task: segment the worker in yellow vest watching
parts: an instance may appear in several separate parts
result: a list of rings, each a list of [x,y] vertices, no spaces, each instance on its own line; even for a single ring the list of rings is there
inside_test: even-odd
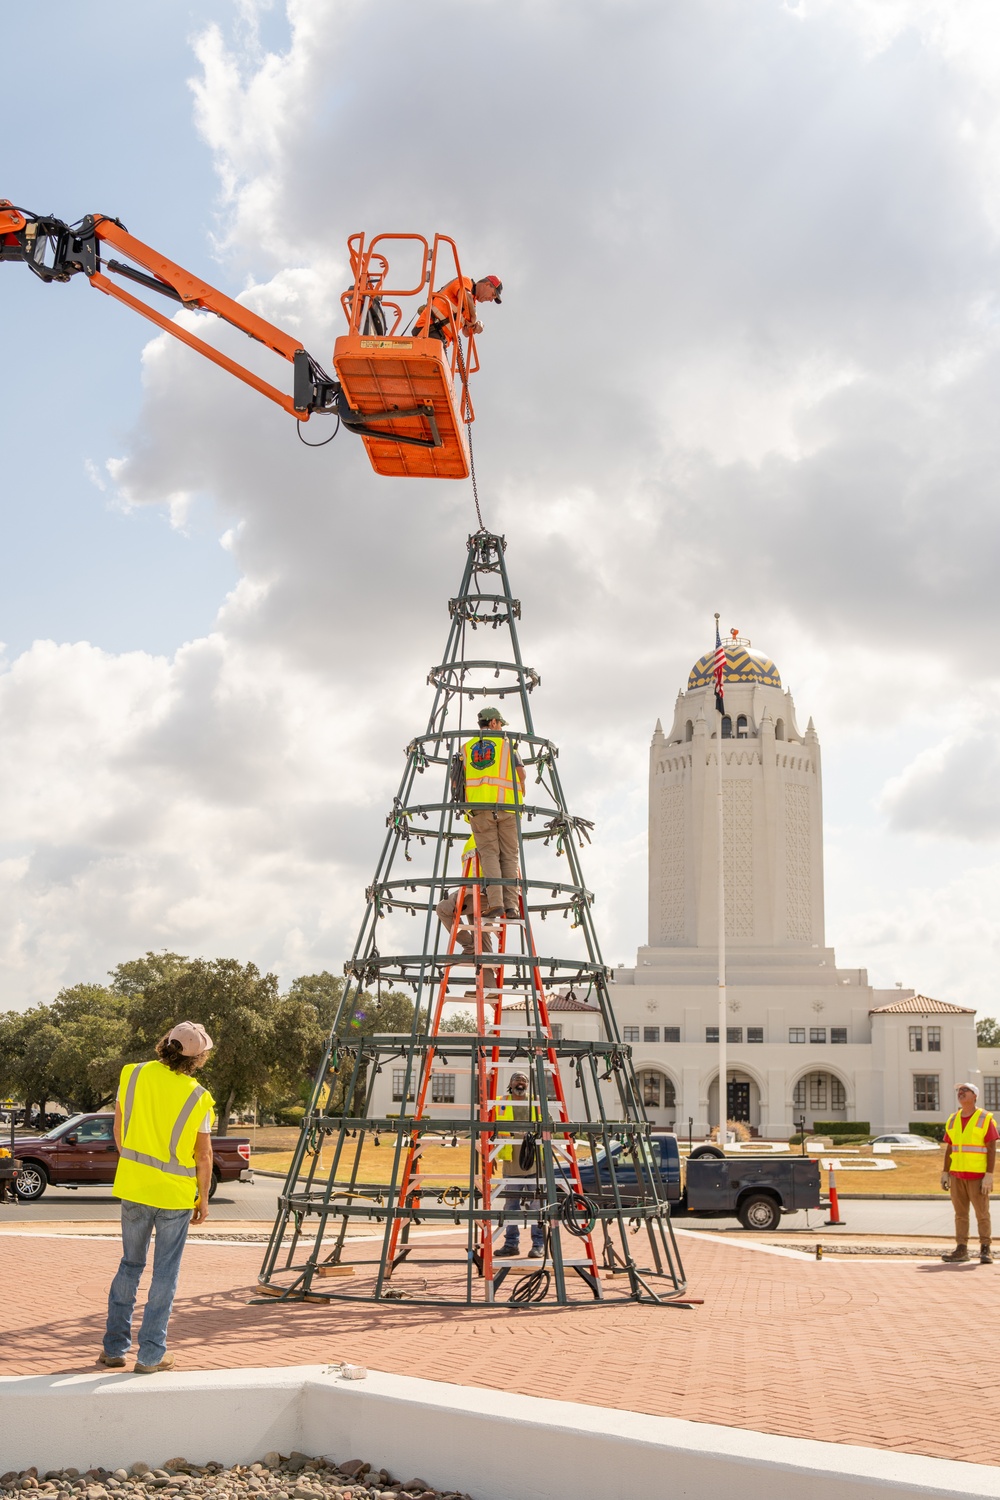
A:
[[[537,1204],[537,1172],[533,1166],[530,1170],[521,1165],[520,1156],[523,1136],[512,1137],[509,1131],[497,1129],[498,1138],[511,1141],[500,1149],[495,1158],[501,1162],[504,1185],[501,1196],[519,1203]],[[494,1118],[498,1123],[517,1120],[536,1121],[541,1118],[537,1102],[530,1100],[529,1080],[526,1074],[516,1071],[509,1078],[507,1095],[495,1105]],[[519,1254],[520,1230],[518,1224],[509,1222],[505,1226],[504,1245],[495,1252],[498,1258],[516,1258]],[[544,1251],[544,1226],[534,1220],[531,1224],[531,1247],[529,1258],[542,1258]]]
[[[478,712],[479,736],[464,743],[465,802],[475,805],[467,814],[479,855],[482,874],[487,883],[485,916],[491,920],[505,916],[517,919],[520,915],[519,888],[501,884],[502,879],[518,879],[518,810],[524,801],[525,773],[520,758],[503,732],[506,721],[496,707],[487,704]]]
[[[975,1213],[980,1243],[980,1263],[992,1264],[990,1198],[992,1192],[997,1140],[1000,1136],[993,1115],[987,1111],[978,1109],[978,1087],[964,1082],[956,1090],[959,1109],[948,1119],[945,1131],[946,1148],[941,1183],[943,1189],[950,1192],[955,1214],[956,1249],[941,1256],[945,1262],[962,1262],[969,1260],[968,1241],[971,1208]]]
[[[454,892],[444,891],[442,899],[435,907],[436,914],[450,934],[458,907],[459,895],[462,894],[462,919],[456,934],[456,943],[466,954],[475,951],[475,936],[471,928],[473,921],[473,899],[471,887],[457,888]],[[486,966],[483,970],[484,985],[487,990],[495,990],[496,970]],[[463,867],[475,854],[475,838],[470,836],[462,851]],[[492,953],[492,937],[489,930],[482,933],[482,952]]]
[[[200,1024],[183,1021],[161,1038],[156,1047],[157,1060],[123,1067],[115,1109],[114,1132],[119,1159],[112,1192],[122,1200],[123,1255],[109,1294],[106,1331],[98,1364],[121,1369],[132,1341],[132,1317],[138,1286],[155,1230],[153,1274],[139,1334],[136,1373],[147,1374],[170,1370],[174,1361],[166,1346],[166,1334],[189,1225],[207,1220],[212,1168],[211,1126],[215,1101],[207,1090],[196,1083],[193,1074],[204,1066],[214,1042]]]

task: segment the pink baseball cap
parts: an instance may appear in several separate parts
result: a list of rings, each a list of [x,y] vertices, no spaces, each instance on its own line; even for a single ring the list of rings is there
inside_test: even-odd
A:
[[[212,1039],[200,1024],[188,1021],[175,1025],[168,1034],[167,1040],[179,1042],[184,1056],[197,1056],[213,1048],[214,1044]]]

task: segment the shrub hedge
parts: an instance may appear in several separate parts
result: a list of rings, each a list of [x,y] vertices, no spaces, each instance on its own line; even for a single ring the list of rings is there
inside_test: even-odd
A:
[[[945,1123],[917,1122],[911,1122],[907,1128],[910,1133],[926,1137],[942,1143],[944,1139]]]
[[[842,1136],[846,1135],[857,1136],[865,1136],[871,1134],[870,1122],[864,1121],[814,1121],[813,1133],[817,1135]]]

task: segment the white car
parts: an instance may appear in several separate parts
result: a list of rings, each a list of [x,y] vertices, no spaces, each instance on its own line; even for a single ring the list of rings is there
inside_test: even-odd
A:
[[[872,1140],[872,1146],[883,1146],[892,1150],[935,1151],[939,1149],[939,1144],[930,1139],[919,1135],[906,1133],[880,1135]]]

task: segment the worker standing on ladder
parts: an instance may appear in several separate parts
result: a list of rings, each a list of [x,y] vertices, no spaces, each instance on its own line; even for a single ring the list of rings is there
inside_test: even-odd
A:
[[[516,885],[502,885],[502,880],[519,879],[517,811],[524,799],[525,772],[520,758],[503,732],[506,721],[495,706],[485,705],[478,714],[480,735],[462,746],[466,802],[475,805],[467,814],[479,856],[482,875],[486,883],[486,919],[496,920],[502,917],[517,919],[520,915],[519,890]]]
[[[499,1151],[497,1159],[502,1162],[502,1175],[505,1180],[503,1192],[506,1205],[513,1199],[516,1206],[538,1203],[538,1185],[533,1153],[531,1166],[524,1165],[522,1159],[525,1142],[523,1137],[516,1137]],[[507,1095],[496,1106],[495,1117],[497,1121],[536,1121],[540,1119],[538,1104],[529,1098],[529,1079],[524,1073],[514,1072],[509,1079]],[[505,1225],[505,1244],[494,1253],[500,1258],[516,1258],[519,1254],[520,1229],[516,1223],[510,1222]],[[544,1253],[545,1230],[541,1222],[531,1221],[531,1258],[541,1258]],[[498,1137],[509,1138],[509,1132],[498,1130]]]
[[[494,274],[476,281],[468,277],[456,278],[433,295],[429,303],[422,306],[414,326],[414,333],[420,333],[427,329],[429,336],[447,344],[452,340],[451,317],[466,337],[483,332],[476,313],[476,303],[491,302],[501,305],[502,282]]]
[[[449,932],[453,926],[460,896],[464,890],[462,910],[462,922],[456,934],[456,941],[465,954],[475,951],[475,936],[472,930],[472,896],[470,888],[464,887],[451,892],[445,891],[434,909],[439,919]],[[484,986],[488,990],[496,990],[496,970],[486,966],[483,971]],[[476,852],[475,839],[472,835],[467,841],[462,852],[463,863],[474,857]],[[485,930],[482,935],[482,952],[492,953],[492,934]]]

